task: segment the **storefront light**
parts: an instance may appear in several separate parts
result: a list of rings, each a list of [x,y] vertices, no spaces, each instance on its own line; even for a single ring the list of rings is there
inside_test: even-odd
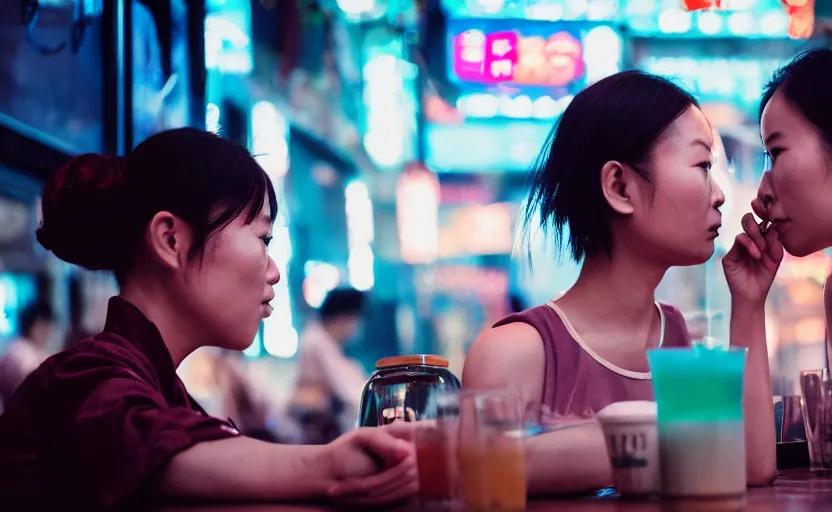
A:
[[[290,358],[297,354],[299,337],[296,329],[282,319],[278,318],[276,322],[278,324],[269,329],[268,323],[264,329],[263,338],[263,345],[267,353],[273,357],[284,358]]]
[[[655,0],[628,0],[625,5],[625,12],[627,17],[642,16],[648,16],[653,14],[656,8],[656,4]]]
[[[287,122],[275,105],[268,101],[260,101],[253,106],[251,118],[252,128],[252,151],[256,159],[270,177],[274,180],[281,178],[287,174],[289,165],[288,144],[286,139],[287,129]]]
[[[665,33],[672,34],[682,34],[688,32],[691,28],[692,21],[690,13],[678,8],[674,8],[672,9],[667,9],[660,14],[658,21],[660,30]]]
[[[366,291],[372,288],[374,284],[374,254],[370,244],[360,244],[350,249],[349,253],[348,266],[350,285],[354,288],[360,291]]]
[[[506,0],[478,0],[478,1],[484,14],[496,14],[500,12],[503,8]]]
[[[220,109],[216,104],[212,103],[208,103],[206,107],[206,130],[210,132],[215,134],[219,133],[220,129]]]
[[[618,0],[589,0],[586,10],[586,17],[590,20],[610,20],[615,18],[619,10],[620,5]]]
[[[760,19],[760,32],[769,36],[781,36],[788,33],[789,23],[788,15],[784,12],[773,11],[766,14]]]
[[[754,6],[755,2],[760,0],[730,0],[730,8],[735,11],[746,11],[751,10]]]
[[[204,25],[205,51],[205,65],[207,69],[215,69],[226,73],[249,74],[253,69],[253,60],[251,44],[251,39],[244,29],[230,19],[229,14],[223,13],[213,13],[206,16]]]
[[[437,176],[432,172],[422,166],[416,164],[399,177],[396,189],[397,222],[400,245],[400,252],[402,261],[412,264],[427,264],[432,262],[436,259],[438,252],[438,234],[439,184]]]
[[[345,203],[348,237],[348,244],[351,249],[356,246],[367,244],[371,243],[374,239],[373,205],[367,187],[362,180],[352,180],[345,188]]]
[[[754,21],[754,17],[752,13],[748,12],[735,12],[730,15],[728,19],[728,28],[730,32],[736,35],[748,35],[753,31]]]
[[[311,307],[316,308],[320,307],[328,292],[338,287],[341,281],[340,273],[334,265],[325,262],[310,260],[305,263],[304,268],[305,278],[302,285],[304,299]]]
[[[513,162],[519,166],[526,165],[530,162],[534,161],[535,157],[540,153],[540,147],[536,144],[524,141],[520,141],[512,144],[509,149],[509,156]]]
[[[588,31],[583,40],[583,54],[586,68],[585,76],[588,83],[593,83],[620,71],[622,50],[622,39],[618,32],[608,26],[598,26]]]
[[[337,0],[337,4],[340,10],[346,14],[354,16],[370,13],[375,8],[376,4],[375,0]]]
[[[528,18],[536,20],[555,21],[559,21],[564,18],[564,9],[562,5],[556,4],[539,4],[535,5],[527,6]]]
[[[587,12],[588,6],[587,0],[566,0],[566,5],[569,17],[574,18],[583,15]],[[599,2],[592,2],[595,3],[601,3]]]
[[[491,94],[470,94],[472,95],[462,96],[457,100],[457,109],[469,116],[480,118],[488,118],[497,117],[499,110],[499,103],[497,97]]]
[[[366,151],[376,165],[387,168],[395,167],[401,164],[404,153],[404,133],[402,127],[389,131],[376,130],[366,133],[363,140]],[[401,112],[391,113],[391,116],[398,116],[401,120]]]
[[[543,96],[536,99],[533,104],[533,116],[538,119],[550,119],[558,116],[562,111],[559,102],[550,96]]]
[[[698,19],[697,23],[699,31],[707,35],[714,35],[720,32],[723,27],[723,18],[719,13],[711,11],[700,13]]]
[[[533,113],[533,105],[531,99],[526,95],[521,95],[513,98],[509,96],[504,96],[499,99],[499,113],[506,117],[522,119],[531,118]]]

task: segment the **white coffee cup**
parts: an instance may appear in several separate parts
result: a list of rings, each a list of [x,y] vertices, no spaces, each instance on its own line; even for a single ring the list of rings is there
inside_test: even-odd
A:
[[[596,414],[601,425],[612,467],[615,487],[621,495],[645,495],[659,492],[660,486],[659,447],[656,403],[647,401],[627,401],[610,404]]]

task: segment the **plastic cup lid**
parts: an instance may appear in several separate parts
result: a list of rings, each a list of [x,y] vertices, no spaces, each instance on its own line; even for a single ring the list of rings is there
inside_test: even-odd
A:
[[[601,422],[608,423],[626,423],[655,422],[657,418],[657,403],[650,401],[621,401],[606,406],[597,413],[597,417]]]

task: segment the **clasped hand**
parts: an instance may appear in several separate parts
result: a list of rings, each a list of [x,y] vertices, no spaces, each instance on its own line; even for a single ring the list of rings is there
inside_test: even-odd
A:
[[[381,506],[401,502],[415,495],[418,490],[418,479],[413,441],[413,424],[402,423],[378,428],[362,428],[344,435],[329,445],[334,482],[328,493],[329,498],[336,503],[357,506]]]

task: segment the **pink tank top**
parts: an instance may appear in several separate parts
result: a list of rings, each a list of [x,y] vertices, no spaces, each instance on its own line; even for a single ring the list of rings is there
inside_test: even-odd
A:
[[[650,372],[635,372],[621,368],[603,359],[585,344],[561,310],[554,302],[551,302],[505,318],[497,323],[495,327],[518,322],[526,323],[537,330],[543,341],[545,352],[545,370],[542,405],[546,414],[556,417],[589,417],[607,405],[618,401],[639,400],[654,400]],[[680,312],[672,306],[657,303],[663,326],[660,347],[690,347],[690,340],[685,321]]]

